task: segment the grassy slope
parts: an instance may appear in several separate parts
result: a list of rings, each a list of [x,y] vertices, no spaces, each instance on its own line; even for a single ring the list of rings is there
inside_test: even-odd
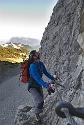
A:
[[[23,47],[20,49],[12,48],[8,47],[4,47],[0,46],[0,60],[3,61],[7,61],[11,60],[12,57],[12,59],[15,58],[13,59],[23,58],[22,54],[23,55],[28,55],[29,52],[28,49],[27,49]]]

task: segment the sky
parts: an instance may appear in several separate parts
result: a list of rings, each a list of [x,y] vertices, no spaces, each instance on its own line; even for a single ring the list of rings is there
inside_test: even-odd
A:
[[[41,40],[43,35],[43,33],[49,21],[53,11],[53,7],[56,5],[57,1],[58,0],[0,0],[0,41],[7,41],[12,37],[17,37],[15,36],[22,37],[28,37],[37,39]]]

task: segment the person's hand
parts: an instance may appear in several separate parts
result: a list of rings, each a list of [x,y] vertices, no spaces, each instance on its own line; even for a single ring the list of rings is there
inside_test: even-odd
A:
[[[51,84],[54,84],[55,80],[53,79],[52,81],[51,78],[48,82]]]
[[[50,94],[55,92],[55,91],[51,86],[51,84],[49,83],[47,83],[46,87],[49,95],[52,95]]]
[[[60,80],[60,79],[61,78],[57,77],[55,78],[54,78],[53,82],[54,86],[57,86],[59,84]]]
[[[60,80],[60,78],[58,77],[54,78],[57,80]]]
[[[47,88],[48,93],[50,96],[52,92],[53,93],[56,91],[51,87],[49,88]]]
[[[50,82],[49,84],[48,82],[46,85],[47,88],[50,88],[51,86]]]
[[[56,86],[57,86],[58,83],[55,81],[56,79],[51,80],[50,78],[49,82],[51,85],[51,87]]]
[[[55,81],[56,80],[60,80],[60,79],[57,75],[53,75]]]
[[[53,83],[55,84],[51,84],[52,89],[53,88],[57,87],[58,83]]]

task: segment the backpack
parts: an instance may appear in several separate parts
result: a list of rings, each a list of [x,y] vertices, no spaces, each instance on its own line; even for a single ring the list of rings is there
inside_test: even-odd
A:
[[[21,68],[21,75],[20,73],[21,81],[22,82],[26,84],[28,81],[29,76],[30,77],[28,69],[29,69],[30,64],[28,64],[28,60],[25,60],[21,65],[20,70]]]
[[[21,81],[22,82],[26,84],[29,80],[30,76],[29,72],[29,68],[31,63],[28,62],[28,60],[25,60],[21,65],[20,70],[21,68],[21,75],[20,73]],[[33,62],[37,67],[37,69],[41,77],[40,71],[36,63],[34,62]],[[43,63],[42,66],[43,68]]]

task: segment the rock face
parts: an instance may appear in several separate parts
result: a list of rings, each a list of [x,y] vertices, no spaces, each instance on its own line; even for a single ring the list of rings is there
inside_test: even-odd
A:
[[[48,71],[52,74],[58,74],[62,82],[60,83],[62,84],[67,88],[65,89],[60,88],[62,87],[58,87],[59,92],[62,97],[62,99],[69,101],[75,107],[79,107],[84,106],[84,60],[84,0],[59,0],[55,7],[54,7],[52,15],[47,27],[46,28],[41,41],[41,46],[40,51],[42,54],[42,60],[45,64]],[[68,121],[67,119],[63,119],[57,116],[55,112],[55,110],[56,104],[59,99],[59,98],[56,91],[55,93],[45,98],[45,102],[43,116],[45,116],[46,124],[49,125],[67,125]],[[79,125],[84,125],[84,121],[83,120],[76,117],[74,118]]]
[[[52,15],[49,23],[45,30],[41,43],[41,47],[40,51],[42,52],[42,61],[45,63],[48,70],[50,72],[55,75],[57,71],[62,83],[60,84],[64,84],[66,86],[66,90],[62,91],[60,89],[60,93],[65,100],[69,101],[76,107],[80,106],[84,106],[84,62],[84,0],[59,0],[56,6],[54,7]],[[55,99],[52,98],[52,103],[48,103],[47,110],[46,108],[47,112],[49,109],[49,115],[47,116],[49,120],[49,121],[48,125],[65,125],[65,121],[64,124],[62,119],[58,119],[53,109],[54,109],[55,106],[57,101],[56,100],[57,92],[56,95],[54,97]],[[84,121],[81,120],[77,118],[76,117],[76,121],[81,125],[83,125],[84,123]],[[50,108],[51,106],[52,108],[52,109]],[[51,117],[51,118],[48,117],[52,116]]]

